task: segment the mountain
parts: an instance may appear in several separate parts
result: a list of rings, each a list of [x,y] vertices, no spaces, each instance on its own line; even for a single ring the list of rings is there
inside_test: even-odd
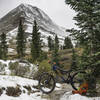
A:
[[[6,15],[2,18],[0,20],[0,33],[3,32],[7,34],[7,35],[11,37],[8,38],[11,38],[12,36],[16,36],[18,26],[19,20],[22,17],[24,21],[25,31],[28,37],[28,39],[31,34],[28,33],[32,33],[32,29],[34,20],[36,20],[38,25],[40,29],[41,35],[41,37],[46,44],[47,44],[47,37],[50,35],[53,39],[56,33],[57,34],[61,42],[62,42],[62,41],[66,35],[68,35],[65,31],[65,29],[59,26],[52,21],[47,14],[46,14],[40,9],[31,5],[27,4],[20,4],[20,5],[11,11]]]

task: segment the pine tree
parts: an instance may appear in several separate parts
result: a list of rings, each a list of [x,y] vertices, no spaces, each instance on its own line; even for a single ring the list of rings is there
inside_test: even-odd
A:
[[[40,56],[42,51],[41,48],[41,42],[42,42],[40,38],[40,34],[38,26],[36,20],[34,20],[33,30],[32,35],[31,48],[31,53],[32,59],[33,61],[37,60]]]
[[[54,45],[56,50],[60,50],[59,49],[59,40],[57,34],[55,37],[55,44]],[[59,51],[57,51],[57,52],[58,52]]]
[[[77,59],[77,55],[73,47],[72,52],[72,58],[71,69],[77,71],[78,69],[78,64],[76,63],[78,63]]]
[[[1,42],[0,44],[0,59],[2,59],[2,55],[1,46]]]
[[[100,8],[100,2],[97,2],[100,0],[96,1],[98,0],[66,0],[66,3],[71,6],[71,8],[77,12],[77,14],[75,18],[74,16],[74,21],[75,19],[77,23],[75,24],[80,28],[79,30],[71,29],[70,33],[71,32],[72,32],[75,38],[79,41],[80,41],[80,43],[84,48],[85,52],[83,57],[82,58],[87,58],[87,60],[88,61],[84,62],[84,59],[82,59],[82,65],[86,63],[88,65],[87,68],[87,69],[91,70],[88,77],[89,81],[88,80],[89,84],[89,88],[90,92],[91,90],[93,91],[89,93],[92,95],[90,96],[95,96],[96,94],[96,90],[95,92],[96,86],[96,82],[97,82],[96,78],[98,77],[98,74],[95,74],[99,72],[97,71],[100,70],[100,59],[98,58],[100,55],[100,19],[100,15],[99,10],[100,12],[99,6]]]
[[[68,37],[66,37],[64,41],[64,44],[63,49],[69,49],[73,48],[73,45],[70,38]]]
[[[52,39],[49,35],[48,39],[48,43],[49,51],[52,51],[54,48],[54,44]]]
[[[18,56],[19,58],[23,58],[25,56],[25,52],[26,48],[25,49],[26,45],[25,47],[26,43],[26,41],[24,29],[22,28],[24,28],[23,24],[22,19],[20,19],[19,24],[17,36],[16,40],[17,39],[16,45],[17,43],[17,48],[16,46]]]
[[[75,48],[78,48],[82,46],[80,44],[79,41],[76,41],[75,46]]]
[[[1,56],[1,60],[2,59],[6,60],[7,58],[8,48],[6,38],[6,34],[2,33],[0,37],[1,37],[1,42],[0,47],[1,51],[0,49]]]
[[[57,35],[55,36],[54,45],[54,49],[52,54],[53,58],[53,62],[55,62],[59,67],[59,53],[58,55],[59,47],[59,41]]]

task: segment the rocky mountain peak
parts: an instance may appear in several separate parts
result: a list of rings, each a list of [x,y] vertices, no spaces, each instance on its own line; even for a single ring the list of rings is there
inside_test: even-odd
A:
[[[12,10],[6,15],[0,19],[0,33],[3,32],[7,34],[9,33],[14,35],[15,34],[17,33],[17,30],[19,22],[20,17],[23,17],[24,18],[24,22],[25,26],[26,26],[25,31],[27,34],[30,33],[32,33],[32,29],[34,20],[36,20],[41,32],[42,36],[43,37],[47,39],[48,36],[50,36],[54,38],[54,35],[57,34],[60,39],[64,38],[67,34],[66,33],[64,29],[64,28],[61,27],[56,24],[51,19],[45,12],[38,8],[34,6],[27,4],[23,4],[23,3],[21,4],[17,7]]]

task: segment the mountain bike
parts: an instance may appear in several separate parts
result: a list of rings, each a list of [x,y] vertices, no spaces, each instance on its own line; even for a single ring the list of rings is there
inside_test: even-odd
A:
[[[82,71],[78,71],[73,73],[73,71],[71,70],[66,71],[55,65],[54,66],[53,64],[52,69],[55,73],[56,74],[54,75],[51,74],[46,72],[42,73],[39,79],[39,87],[42,92],[46,94],[49,94],[50,93],[55,89],[56,85],[56,80],[55,75],[57,76],[60,77],[61,81],[64,83],[71,84],[71,85],[74,90],[78,90],[79,86],[84,82],[84,78],[83,78],[86,73]]]

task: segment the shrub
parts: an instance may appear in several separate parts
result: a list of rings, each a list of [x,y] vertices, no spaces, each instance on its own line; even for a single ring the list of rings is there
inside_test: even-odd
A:
[[[6,74],[4,73],[5,69],[5,68],[7,65],[0,62],[0,71],[2,74]]]
[[[30,86],[22,86],[29,91],[31,91],[32,90]]]
[[[40,72],[38,73],[47,72],[51,72],[51,66],[48,62],[47,60],[43,60],[40,64],[39,67],[38,71]]]
[[[15,88],[13,87],[7,87],[6,92],[7,95],[10,96],[16,97],[20,96],[22,92],[20,88],[17,86]]]
[[[0,87],[0,97],[2,95],[3,91]]]
[[[20,65],[19,64],[18,62],[13,62],[15,63],[10,62],[9,65],[9,69],[12,70],[18,69],[16,68]]]
[[[32,90],[30,86],[23,86],[28,92],[29,96],[30,94],[31,92],[32,94]]]
[[[47,53],[42,51],[40,56],[37,60],[41,62],[42,62],[42,61],[47,59]]]
[[[3,65],[0,61],[0,72],[3,68],[4,70]]]
[[[27,76],[27,73],[31,72],[30,71],[29,66],[22,66],[20,65],[17,69],[16,71],[15,69],[15,74],[19,76]]]
[[[29,72],[30,72],[30,67],[29,69],[30,66],[26,64],[24,64],[24,65],[17,62],[13,62],[15,63],[9,63],[9,68],[11,71],[11,75],[13,75],[22,76],[22,77],[26,75],[27,76],[26,74]]]
[[[41,73],[46,72],[50,73],[51,71],[51,66],[48,62],[47,60],[42,60],[44,61],[40,62],[39,66],[36,67],[38,67],[38,71],[34,73],[33,79],[38,79],[41,74]]]

